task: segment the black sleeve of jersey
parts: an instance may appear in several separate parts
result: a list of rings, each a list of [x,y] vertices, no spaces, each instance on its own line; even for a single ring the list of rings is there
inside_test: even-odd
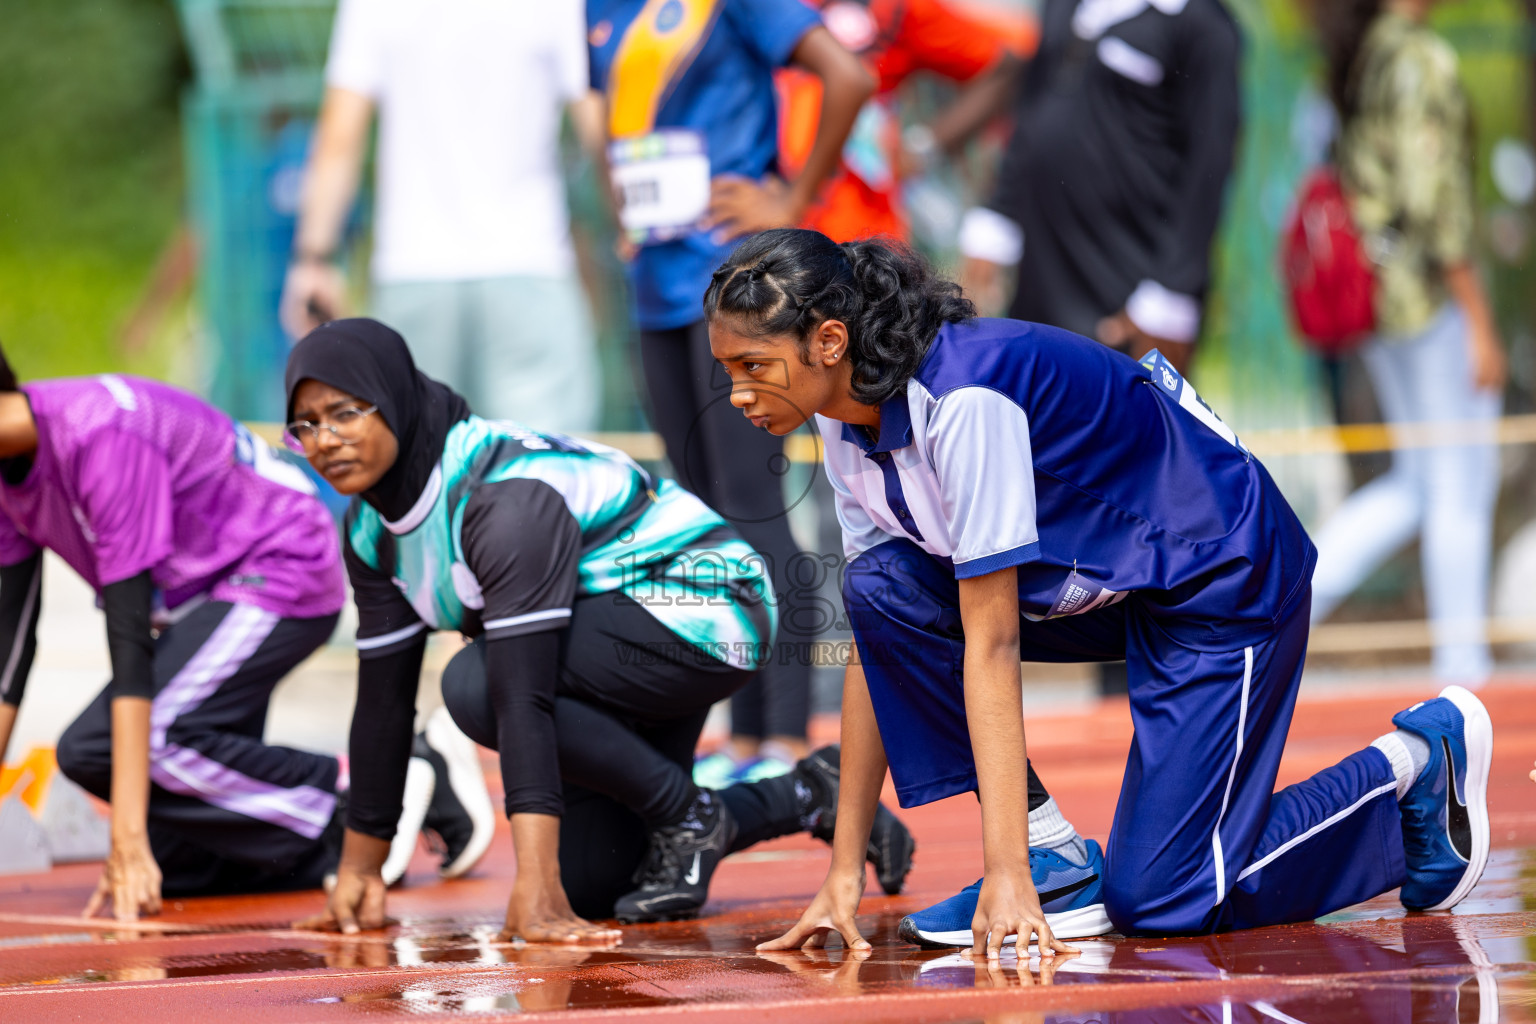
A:
[[[106,621],[109,656],[112,671],[111,692],[113,698],[126,697],[154,699],[153,668],[153,637],[151,629],[151,615],[154,599],[154,587],[149,571],[144,571],[133,577],[108,585],[101,590]]]
[[[0,568],[0,701],[17,707],[21,702],[36,650],[36,630],[40,609],[40,590],[43,560],[39,551],[21,562]]]
[[[562,628],[568,623],[576,590],[581,542],[580,528],[559,492],[544,482],[523,477],[481,485],[465,506],[461,537],[466,563],[479,583],[484,601],[481,617],[487,641]]]
[[[1182,29],[1176,66],[1170,70],[1179,87],[1179,122],[1184,132],[1182,184],[1165,221],[1153,278],[1172,292],[1202,298],[1209,285],[1212,242],[1220,220],[1242,117],[1240,71],[1242,42],[1236,24],[1219,2],[1191,2],[1179,17]]]
[[[357,692],[349,739],[351,785],[346,806],[346,824],[352,830],[384,840],[393,839],[402,808],[406,773],[412,745],[416,708],[415,701],[425,646],[425,634],[417,633],[409,641],[387,653],[359,661]]]
[[[427,632],[426,625],[388,575],[367,565],[353,548],[349,537],[343,532],[343,556],[359,619],[356,642],[359,658],[365,660],[390,655],[409,648]]]
[[[526,813],[562,815],[563,803],[554,718],[554,701],[559,666],[560,634],[548,630],[486,641],[485,660],[489,697],[495,715],[507,815]]]

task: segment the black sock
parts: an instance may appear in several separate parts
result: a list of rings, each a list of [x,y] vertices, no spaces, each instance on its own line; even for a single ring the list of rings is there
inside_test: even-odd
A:
[[[801,821],[807,810],[798,791],[797,783],[793,773],[755,782],[735,784],[717,793],[737,825],[737,837],[731,848],[735,852],[765,840],[804,831]]]

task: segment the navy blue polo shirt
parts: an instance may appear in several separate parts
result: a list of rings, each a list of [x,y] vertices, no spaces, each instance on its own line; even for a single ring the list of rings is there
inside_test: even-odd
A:
[[[818,416],[848,557],[896,537],[908,539],[949,566],[961,580],[1016,566],[1021,610],[1032,618],[1086,611],[1132,596],[1145,606],[1174,640],[1196,649],[1228,651],[1258,641],[1307,589],[1317,554],[1300,523],[1265,469],[1210,414],[1194,415],[1174,397],[1184,385],[1167,371],[1158,376],[1126,356],[1069,332],[1018,320],[981,319],[942,327],[906,391],[882,404],[879,434]],[[1190,391],[1185,404],[1203,410]]]

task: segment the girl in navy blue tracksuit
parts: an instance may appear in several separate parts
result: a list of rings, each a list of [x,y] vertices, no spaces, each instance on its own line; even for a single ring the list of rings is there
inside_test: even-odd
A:
[[[782,229],[749,239],[716,273],[705,299],[713,353],[733,377],[733,402],[753,424],[783,435],[816,413],[849,558],[843,591],[858,650],[844,681],[843,799],[831,872],[810,910],[774,947],[820,942],[834,929],[852,946],[866,945],[852,920],[863,886],[863,842],[887,762],[903,807],[975,790],[982,805],[985,880],[920,915],[910,938],[968,918],[966,944],[994,955],[1009,935],[1038,936],[1042,950],[1064,950],[1042,903],[1026,788],[1026,753],[1018,661],[1128,661],[1134,736],[1100,880],[1109,923],[1127,933],[1205,932],[1309,919],[1402,886],[1406,906],[1443,909],[1467,895],[1487,860],[1486,780],[1492,745],[1488,714],[1473,695],[1457,686],[1394,717],[1399,728],[1313,777],[1276,793],[1273,788],[1305,657],[1314,546],[1265,469],[1155,351],[1139,364],[1090,340],[1037,324],[976,318],[970,303],[911,254],[872,240],[839,246],[816,232]]]

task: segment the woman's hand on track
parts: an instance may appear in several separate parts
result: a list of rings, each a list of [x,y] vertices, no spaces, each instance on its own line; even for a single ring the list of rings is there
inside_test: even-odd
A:
[[[527,879],[524,872],[520,872],[509,901],[505,926],[499,937],[502,942],[520,939],[529,943],[571,944],[610,947],[622,943],[622,931],[594,924],[574,914],[561,884],[544,880]]]
[[[827,936],[834,932],[841,936],[845,945],[850,951],[867,953],[872,947],[859,930],[855,918],[865,886],[863,864],[856,875],[829,874],[822,887],[800,919],[791,929],[778,938],[759,944],[755,949],[762,951],[812,949],[824,946]]]
[[[1045,917],[1026,862],[1022,867],[1007,871],[987,871],[972,924],[973,945],[968,952],[973,957],[999,958],[1002,945],[1009,934],[1016,934],[1016,949],[1024,960],[1032,937],[1037,936],[1040,956],[1044,959],[1059,953],[1072,953],[1077,951],[1055,938]]]
[[[86,917],[95,916],[110,898],[115,919],[124,922],[136,921],[141,914],[158,914],[161,909],[162,875],[145,836],[131,840],[114,840],[95,889],[84,911]]]
[[[344,860],[338,869],[336,881],[327,896],[327,905],[324,912],[297,922],[294,927],[303,930],[333,931],[351,935],[363,930],[378,930],[396,923],[385,915],[387,887],[378,869],[369,870],[347,865]]]

